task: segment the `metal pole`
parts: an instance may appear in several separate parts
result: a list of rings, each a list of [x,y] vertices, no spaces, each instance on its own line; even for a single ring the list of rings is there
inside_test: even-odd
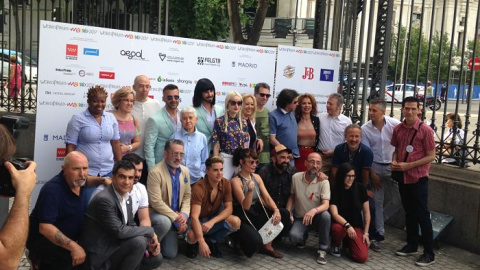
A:
[[[165,35],[168,36],[169,19],[169,0],[166,0],[165,21]]]
[[[297,45],[296,44],[297,25],[297,21],[298,13],[297,15],[298,9],[298,0],[296,0],[295,17],[294,22],[293,39],[293,46]]]

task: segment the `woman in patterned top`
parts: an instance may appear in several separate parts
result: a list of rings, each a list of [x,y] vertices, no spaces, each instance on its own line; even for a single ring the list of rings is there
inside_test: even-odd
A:
[[[316,151],[318,143],[319,138],[320,126],[320,121],[317,116],[317,104],[315,99],[313,95],[307,93],[302,95],[298,98],[298,102],[299,106],[296,107],[295,114],[296,120],[298,125],[297,140],[298,145],[300,154],[299,158],[295,160],[295,166],[298,171],[306,171],[305,162],[309,154]]]
[[[121,89],[117,90],[114,94],[112,98],[112,103],[116,110],[112,112],[118,122],[120,137],[122,156],[126,154],[131,153],[140,147],[141,134],[138,120],[134,118],[131,113],[133,106],[134,98],[134,94],[133,90],[129,87],[122,87]]]
[[[234,170],[232,162],[233,152],[236,148],[241,147],[249,148],[249,139],[248,126],[246,120],[242,118],[241,112],[243,103],[241,94],[236,91],[232,91],[227,94],[225,101],[225,114],[215,120],[213,133],[211,138],[213,146],[213,156],[221,156],[224,160],[224,166],[223,170],[225,178],[230,180],[234,174]]]

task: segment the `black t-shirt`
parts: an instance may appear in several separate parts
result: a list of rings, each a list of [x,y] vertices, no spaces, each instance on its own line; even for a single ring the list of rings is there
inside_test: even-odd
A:
[[[337,205],[339,215],[343,217],[348,223],[354,227],[363,229],[363,216],[362,218],[363,204],[368,200],[368,196],[365,187],[356,181],[354,181],[352,185],[349,189],[342,189],[339,192],[335,189],[333,190],[330,202],[331,205]],[[360,207],[355,207],[354,199],[358,201],[357,205]],[[337,183],[343,185],[343,182],[339,182]]]

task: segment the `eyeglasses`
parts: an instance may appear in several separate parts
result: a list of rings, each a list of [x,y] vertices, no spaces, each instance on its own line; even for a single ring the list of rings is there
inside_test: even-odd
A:
[[[167,100],[170,101],[173,99],[178,100],[180,99],[179,95],[172,95],[174,96],[170,95],[168,97],[167,95]]]
[[[308,160],[308,163],[312,165],[312,166],[315,165],[322,165],[322,161]]]
[[[346,175],[346,178],[355,179],[356,176],[354,175]]]
[[[186,153],[180,152],[170,152],[170,155],[173,157],[179,157],[183,158],[185,154]]]
[[[250,161],[250,165],[258,165],[259,164],[259,160],[257,159],[253,159],[251,160]]]
[[[267,99],[271,97],[271,94],[261,93],[259,93],[260,97],[265,98],[263,97],[267,97]]]
[[[243,102],[241,101],[236,101],[238,102],[234,101],[231,101],[229,102],[230,106],[236,106],[234,105],[242,106]]]

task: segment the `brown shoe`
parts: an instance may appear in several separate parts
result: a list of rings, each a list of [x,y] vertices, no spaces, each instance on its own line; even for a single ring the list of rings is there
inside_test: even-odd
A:
[[[264,247],[263,246],[260,250],[260,253],[268,255],[275,258],[279,258],[279,259],[284,257],[284,255],[274,250],[269,250]]]

